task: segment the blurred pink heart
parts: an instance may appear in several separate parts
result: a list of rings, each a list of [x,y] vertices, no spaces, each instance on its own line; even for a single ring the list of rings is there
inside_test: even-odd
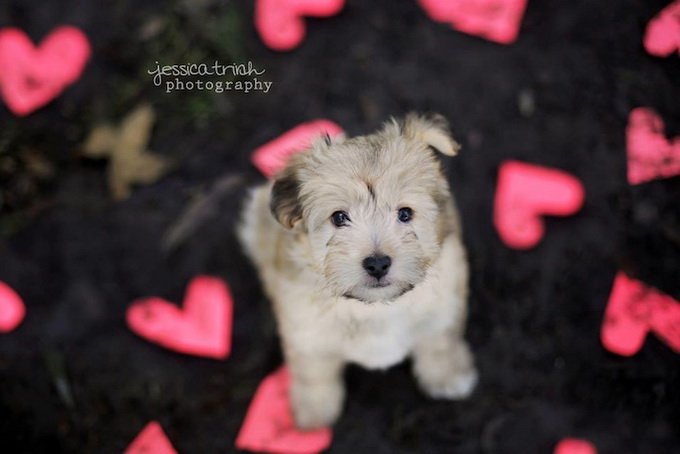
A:
[[[528,0],[418,0],[421,5],[433,20],[450,24],[452,28],[470,34],[503,44],[513,43],[517,38],[526,6]]]
[[[24,116],[43,106],[59,95],[66,87],[78,79],[90,55],[90,45],[85,35],[75,27],[63,26],[54,31],[36,48],[23,31],[15,28],[7,28],[0,30],[0,92],[8,107],[18,116]]]
[[[257,0],[255,8],[255,26],[263,42],[272,49],[279,51],[288,51],[298,46],[303,40],[306,33],[305,16],[314,17],[328,17],[339,13],[344,6],[345,0]]]
[[[183,307],[181,308],[161,298],[154,297],[137,300],[127,310],[127,323],[131,330],[143,338],[169,349],[182,353],[219,359],[225,359],[230,353],[233,303],[227,286],[221,279],[200,275],[192,280],[187,290]]]
[[[582,207],[584,200],[584,190],[580,181],[568,173],[558,170],[515,161],[506,161],[500,166],[494,206],[494,223],[501,239],[507,245],[516,249],[527,249],[535,246],[542,238],[545,230],[543,216],[547,215],[558,216],[566,216],[574,214]]]
[[[558,443],[554,450],[554,454],[597,454],[597,450],[593,444],[586,440],[581,439],[569,438],[565,438]]]
[[[601,333],[601,341],[607,350],[622,356],[632,356],[640,350],[648,333],[653,332],[675,352],[680,354],[680,303],[671,297],[645,285],[639,281],[628,278],[624,273],[618,273],[615,279],[606,311]]]
[[[298,125],[277,138],[261,146],[255,150],[251,158],[255,166],[266,176],[270,178],[283,168],[290,156],[309,147],[313,140],[325,133],[335,137],[343,132],[342,128],[332,121],[320,119]]]
[[[662,120],[652,109],[640,107],[633,110],[630,114],[626,131],[627,161],[627,174],[629,183],[633,185],[660,178],[668,178],[680,174],[680,136],[670,140],[664,136],[664,124]]]
[[[644,38],[644,44],[645,48],[650,54],[661,57],[666,57],[677,52],[680,56],[680,0],[677,0],[665,8],[648,23]]]
[[[178,454],[172,445],[166,436],[159,423],[155,421],[151,421],[145,427],[135,438],[124,452],[124,454]]]
[[[6,284],[0,281],[0,333],[6,333],[15,329],[22,321],[24,319],[26,310],[22,300],[14,290]]]
[[[320,452],[328,448],[332,439],[332,431],[327,428],[310,431],[300,431],[295,427],[288,396],[290,381],[289,373],[285,367],[281,368],[264,379],[255,393],[236,441],[236,447],[241,450],[260,452],[296,454],[311,454]]]

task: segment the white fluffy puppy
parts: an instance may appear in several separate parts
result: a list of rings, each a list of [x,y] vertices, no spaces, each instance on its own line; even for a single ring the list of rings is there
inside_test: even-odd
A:
[[[255,189],[245,207],[238,236],[258,270],[268,296],[272,300],[286,361],[291,374],[291,404],[296,423],[300,428],[315,428],[333,423],[341,413],[344,397],[342,370],[348,361],[370,368],[387,368],[412,355],[414,374],[425,393],[436,398],[464,398],[471,393],[478,379],[471,354],[463,337],[467,312],[468,268],[457,210],[435,152],[454,156],[459,147],[449,134],[446,122],[441,116],[423,117],[411,113],[401,122],[389,121],[375,134],[348,139],[322,137],[306,151],[296,154],[273,182]]]

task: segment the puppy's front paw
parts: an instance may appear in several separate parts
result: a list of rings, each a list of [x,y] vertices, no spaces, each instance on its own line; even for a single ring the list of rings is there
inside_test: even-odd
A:
[[[431,350],[423,349],[414,357],[414,372],[423,391],[433,398],[454,399],[464,399],[472,393],[478,381],[478,374],[474,366],[472,356],[467,345],[464,341],[448,344],[447,348]]]
[[[307,430],[316,429],[332,425],[338,418],[341,412],[344,399],[344,389],[341,384],[333,383],[325,383],[323,384],[309,385],[293,384],[291,388],[291,402],[292,410],[296,425],[300,429]]]
[[[469,397],[472,393],[478,381],[478,372],[473,368],[467,370],[454,372],[447,375],[439,374],[424,374],[419,376],[419,382],[423,391],[433,398],[440,399],[463,399]]]

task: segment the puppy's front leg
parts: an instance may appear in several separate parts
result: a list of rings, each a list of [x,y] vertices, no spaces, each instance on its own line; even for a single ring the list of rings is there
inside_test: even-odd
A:
[[[286,360],[291,374],[291,382],[290,395],[293,414],[297,426],[302,429],[315,429],[333,424],[341,413],[345,392],[342,377],[344,363],[340,358],[305,354],[288,356]]]
[[[416,345],[413,354],[413,365],[414,373],[422,389],[432,398],[460,399],[468,397],[473,391],[478,379],[477,373],[471,353],[465,340],[451,330],[447,330],[424,339]]]

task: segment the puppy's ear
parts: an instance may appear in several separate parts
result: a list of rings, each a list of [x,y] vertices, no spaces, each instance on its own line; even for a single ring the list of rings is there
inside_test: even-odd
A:
[[[450,156],[456,155],[460,149],[460,145],[452,138],[447,121],[442,115],[435,114],[424,116],[413,113],[410,113],[405,117],[403,125],[403,134],[408,138],[414,139],[423,142],[428,146],[443,154]]]
[[[296,175],[295,166],[289,165],[277,177],[272,188],[270,200],[270,210],[279,223],[285,227],[291,229],[295,227],[302,219],[302,209],[299,202],[299,181]]]

